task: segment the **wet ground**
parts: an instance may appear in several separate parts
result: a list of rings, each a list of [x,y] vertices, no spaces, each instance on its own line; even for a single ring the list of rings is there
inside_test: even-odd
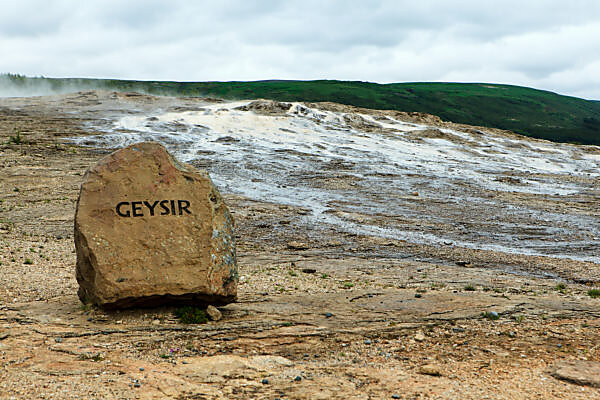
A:
[[[162,142],[181,160],[207,169],[222,192],[241,195],[249,199],[301,207],[309,211],[301,221],[304,227],[330,228],[347,233],[374,236],[426,245],[449,245],[517,254],[540,255],[600,263],[600,214],[597,210],[600,197],[600,147],[567,145],[528,139],[504,132],[445,124],[435,119],[423,120],[401,113],[364,110],[336,105],[269,102],[212,102],[136,96],[93,100],[87,96],[78,103],[68,100],[62,107],[91,119],[84,125],[102,134],[73,139],[75,143],[96,148],[111,149],[146,140]]]

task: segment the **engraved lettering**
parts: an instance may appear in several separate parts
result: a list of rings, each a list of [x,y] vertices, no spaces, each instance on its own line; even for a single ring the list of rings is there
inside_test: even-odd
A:
[[[160,206],[162,210],[160,214],[161,215],[168,215],[170,211],[168,207],[168,200],[164,200],[160,201]]]
[[[150,212],[150,216],[154,216],[154,210],[156,206],[159,202],[158,200],[151,205],[148,201],[144,201],[144,205],[148,208]]]
[[[120,202],[115,206],[115,210],[118,216],[123,217],[138,217],[149,216],[154,216],[158,215],[162,216],[171,215],[192,215],[190,200],[145,200],[143,201],[136,201],[130,202],[126,201]],[[159,211],[157,211],[157,206],[159,206]],[[145,208],[149,211],[145,213]]]
[[[132,211],[133,217],[139,217],[143,216],[142,207],[142,202],[140,201],[136,201],[138,202],[133,202],[131,203],[132,207]],[[139,214],[138,212],[139,210]]]
[[[117,214],[122,217],[130,217],[130,212],[128,208],[124,214],[123,211],[121,209],[122,206],[127,205],[128,207],[129,203],[130,202],[121,202],[117,204],[116,209]]]
[[[188,212],[186,213],[191,214],[191,211],[189,211],[190,202],[186,200],[178,200],[178,203],[179,215],[182,215],[183,211]]]

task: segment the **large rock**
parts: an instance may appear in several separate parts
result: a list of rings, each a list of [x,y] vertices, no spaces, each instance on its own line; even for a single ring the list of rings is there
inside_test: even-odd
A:
[[[232,218],[219,193],[206,172],[178,162],[158,143],[145,142],[133,145],[110,154],[86,173],[77,204],[75,219],[75,243],[77,254],[76,276],[80,286],[78,294],[83,303],[93,303],[106,308],[161,305],[166,303],[207,304],[222,305],[236,300],[238,278]]]

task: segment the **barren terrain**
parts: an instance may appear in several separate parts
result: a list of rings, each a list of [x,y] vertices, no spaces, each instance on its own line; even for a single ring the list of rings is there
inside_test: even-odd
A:
[[[0,99],[0,398],[274,399],[279,398],[409,399],[554,398],[600,398],[598,374],[592,372],[600,360],[600,301],[587,293],[600,285],[599,178],[600,151],[595,147],[554,144],[520,137],[507,132],[450,124],[428,115],[364,110],[333,104],[291,105],[269,102],[222,103],[211,99],[175,99],[103,92],[90,92],[45,98]],[[179,159],[208,169],[235,217],[240,278],[238,302],[221,308],[223,319],[203,325],[180,325],[171,308],[104,311],[78,303],[72,217],[84,171],[114,148],[136,140],[162,140]]]

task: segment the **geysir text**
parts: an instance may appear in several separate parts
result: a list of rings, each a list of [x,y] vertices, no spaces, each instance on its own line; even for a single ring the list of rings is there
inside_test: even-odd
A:
[[[183,215],[184,213],[191,214],[190,207],[190,201],[186,200],[158,200],[154,201],[134,201],[130,202],[126,201],[120,202],[116,205],[116,213],[122,217],[142,217],[146,215],[153,216],[157,215],[161,216],[174,215]]]

